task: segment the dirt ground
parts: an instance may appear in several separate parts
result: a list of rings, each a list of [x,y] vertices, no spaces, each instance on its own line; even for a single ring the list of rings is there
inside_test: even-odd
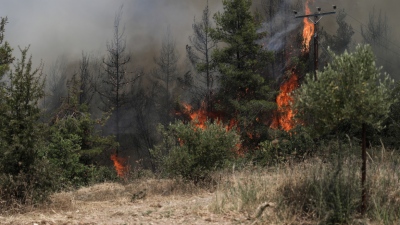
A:
[[[177,184],[173,181],[164,180],[150,180],[137,184],[106,183],[80,189],[75,191],[58,193],[53,195],[49,204],[22,214],[8,214],[0,216],[0,224],[8,224],[19,225],[27,224],[31,225],[60,224],[83,224],[87,225],[92,224],[114,224],[118,225],[129,224],[240,224],[252,224],[245,215],[230,212],[226,213],[218,214],[213,213],[212,206],[214,201],[215,195],[208,190],[198,188],[183,184]]]

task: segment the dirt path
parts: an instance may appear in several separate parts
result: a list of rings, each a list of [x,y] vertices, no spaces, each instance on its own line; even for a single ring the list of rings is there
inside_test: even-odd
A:
[[[31,225],[38,224],[99,224],[175,224],[244,224],[249,223],[243,215],[213,214],[210,209],[213,203],[214,194],[205,191],[195,194],[170,194],[166,196],[153,193],[147,189],[134,188],[131,186],[125,186],[118,184],[105,184],[82,189],[74,192],[59,193],[53,196],[53,203],[47,207],[23,214],[3,216],[0,216],[0,224],[27,224]]]

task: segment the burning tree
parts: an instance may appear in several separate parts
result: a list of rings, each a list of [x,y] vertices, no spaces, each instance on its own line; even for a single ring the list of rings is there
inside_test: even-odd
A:
[[[275,105],[272,98],[272,93],[266,81],[260,74],[263,69],[270,58],[271,54],[262,48],[263,47],[255,42],[265,34],[258,34],[256,28],[260,26],[250,12],[251,1],[247,0],[228,0],[223,2],[224,8],[224,13],[217,12],[214,17],[216,25],[216,29],[211,29],[211,37],[218,42],[222,42],[225,47],[214,50],[212,55],[215,63],[220,74],[219,80],[220,88],[216,98],[215,110],[225,113],[224,121],[229,121],[234,117],[237,121],[237,125],[243,139],[245,145],[252,144],[257,144],[259,140],[265,139],[265,127],[266,115],[270,114]]]
[[[291,105],[294,100],[292,94],[299,86],[302,79],[302,75],[304,75],[309,68],[304,65],[308,64],[310,48],[310,44],[315,31],[313,23],[307,18],[303,18],[302,23],[302,29],[299,35],[297,35],[298,39],[293,41],[297,44],[296,48],[298,47],[301,51],[296,51],[293,46],[293,42],[288,45],[291,45],[285,48],[290,49],[286,54],[283,67],[286,73],[283,77],[283,81],[279,88],[279,93],[276,98],[277,109],[274,113],[274,116],[270,127],[273,129],[281,129],[288,132],[294,128],[298,124],[294,119],[296,112],[293,110]],[[311,12],[309,5],[313,0],[307,0],[304,5],[305,14],[310,14]],[[293,60],[293,55],[298,53],[299,55],[298,60]]]
[[[318,72],[318,81],[313,80],[310,75],[306,77],[306,81],[296,92],[294,104],[299,116],[315,133],[315,135],[324,133],[332,130],[342,123],[347,122],[356,126],[362,130],[362,158],[363,162],[362,167],[362,214],[366,209],[366,188],[365,184],[366,178],[366,128],[369,126],[377,129],[381,128],[381,124],[388,114],[391,106],[394,101],[391,97],[391,85],[392,81],[387,74],[381,75],[380,71],[375,65],[375,60],[372,52],[371,47],[358,45],[354,53],[350,54],[346,52],[342,55],[338,56],[331,52],[333,60],[332,63],[327,66],[323,72]],[[308,118],[312,118],[312,121],[307,121]]]

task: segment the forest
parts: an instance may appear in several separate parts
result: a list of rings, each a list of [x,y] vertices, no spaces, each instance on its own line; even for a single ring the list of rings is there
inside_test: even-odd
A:
[[[260,224],[268,224],[272,217],[264,213],[263,201],[274,202],[274,224],[296,217],[291,224],[352,224],[361,219],[383,224],[397,224],[400,220],[400,101],[398,76],[400,44],[393,33],[389,17],[378,7],[371,8],[364,22],[348,9],[317,0],[272,0],[268,1],[234,0],[221,0],[221,9],[214,11],[215,2],[203,1],[202,8],[185,20],[192,20],[190,33],[181,44],[182,37],[169,26],[160,28],[163,32],[161,43],[154,44],[147,53],[132,51],[131,46],[140,44],[128,36],[125,5],[115,6],[113,21],[108,21],[112,30],[102,52],[94,53],[82,50],[79,59],[71,60],[64,56],[54,58],[49,64],[38,61],[30,52],[31,46],[12,46],[7,37],[11,16],[1,15],[0,36],[0,214],[22,212],[28,206],[37,207],[50,202],[54,193],[86,187],[105,182],[131,184],[146,178],[179,180],[203,189],[225,192],[223,199],[214,204],[214,213],[226,212],[229,204],[235,205],[238,211],[247,213],[258,210],[253,220]],[[219,190],[223,183],[216,174],[231,171],[284,171],[285,181],[281,182],[274,196],[264,191],[262,181],[254,174],[249,175],[245,183]],[[145,62],[145,66],[138,65],[137,61]]]

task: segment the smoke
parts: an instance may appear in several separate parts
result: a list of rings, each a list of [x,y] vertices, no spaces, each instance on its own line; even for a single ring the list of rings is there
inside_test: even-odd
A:
[[[121,24],[125,26],[127,49],[132,55],[132,62],[139,67],[150,68],[154,63],[153,58],[158,54],[164,35],[169,25],[172,35],[175,39],[182,62],[185,57],[185,47],[192,32],[193,17],[200,19],[207,0],[190,1],[184,0],[103,0],[89,1],[71,0],[65,1],[43,0],[9,1],[1,0],[0,17],[9,17],[9,23],[6,27],[6,38],[15,49],[14,56],[19,56],[17,45],[23,47],[30,45],[30,51],[36,66],[42,59],[46,67],[50,66],[60,55],[65,55],[70,61],[79,60],[82,51],[88,52],[100,58],[106,55],[106,43],[113,38],[113,22],[115,13],[122,3],[124,6]],[[369,13],[375,7],[376,11],[386,13],[388,19],[392,40],[398,40],[400,36],[400,30],[396,24],[400,16],[397,11],[400,7],[400,1],[396,0],[314,0],[311,10],[318,6],[324,11],[332,11],[332,5],[337,5],[338,10],[343,9],[351,16],[367,25]],[[296,29],[301,23],[301,19],[295,19],[292,10],[296,10],[301,14],[305,11],[298,6],[304,4],[306,0],[283,0],[279,12],[272,21],[266,22],[261,30],[273,35],[266,38],[262,41],[269,50],[277,50],[282,49],[282,41],[285,35]],[[325,16],[320,23],[328,33],[334,33],[336,29],[335,16]],[[209,0],[211,14],[222,10],[222,0]],[[348,17],[347,21],[352,25],[356,32],[355,36],[356,41],[360,41],[360,23]],[[263,7],[271,1],[264,0],[254,0],[253,9],[264,12]],[[289,7],[282,7],[285,3]]]
[[[370,13],[374,8],[377,16],[381,12],[384,17],[385,14],[390,28],[391,41],[398,40],[400,37],[400,30],[395,22],[400,19],[400,15],[397,11],[400,7],[400,1],[394,0],[357,0],[353,1],[341,0],[310,0],[310,8],[312,12],[315,12],[317,7],[321,7],[323,12],[333,11],[332,5],[337,5],[337,11],[344,9],[348,16],[346,20],[355,29],[354,42],[362,42],[361,31],[361,26],[367,25]],[[283,47],[283,41],[285,37],[302,24],[302,19],[295,19],[292,10],[298,11],[298,15],[304,15],[304,10],[302,5],[306,3],[306,0],[284,0],[279,2],[281,2],[279,11],[275,16],[264,24],[260,31],[265,31],[269,34],[262,41],[267,49],[275,51],[279,50]],[[337,27],[335,14],[323,17],[319,24],[329,33],[335,34]],[[258,11],[265,4],[264,0],[255,0],[255,7]]]
[[[106,43],[113,38],[113,24],[116,11],[123,4],[123,15],[121,23],[125,28],[125,34],[127,45],[127,51],[131,52],[134,65],[146,67],[153,62],[153,57],[158,53],[163,38],[168,26],[170,26],[171,32],[177,44],[178,50],[181,54],[181,58],[185,58],[185,47],[188,40],[188,36],[192,34],[192,25],[194,17],[200,19],[204,8],[207,4],[207,0],[195,1],[173,0],[107,0],[85,1],[75,0],[61,1],[47,0],[9,1],[1,0],[0,17],[8,17],[9,22],[6,28],[5,38],[15,49],[14,55],[19,56],[17,45],[23,47],[30,45],[30,52],[33,56],[34,63],[38,64],[42,59],[46,67],[52,64],[58,56],[64,55],[71,61],[78,60],[81,56],[82,51],[90,53],[106,55]],[[208,0],[212,14],[222,9],[220,0]]]
[[[289,34],[294,30],[300,26],[302,20],[295,19],[291,10],[290,2],[288,0],[284,0],[279,6],[279,10],[276,13],[273,18],[268,21],[263,23],[261,29],[260,27],[259,32],[265,32],[268,34],[260,41],[267,50],[274,51],[279,51],[284,47],[285,43],[285,37]]]

